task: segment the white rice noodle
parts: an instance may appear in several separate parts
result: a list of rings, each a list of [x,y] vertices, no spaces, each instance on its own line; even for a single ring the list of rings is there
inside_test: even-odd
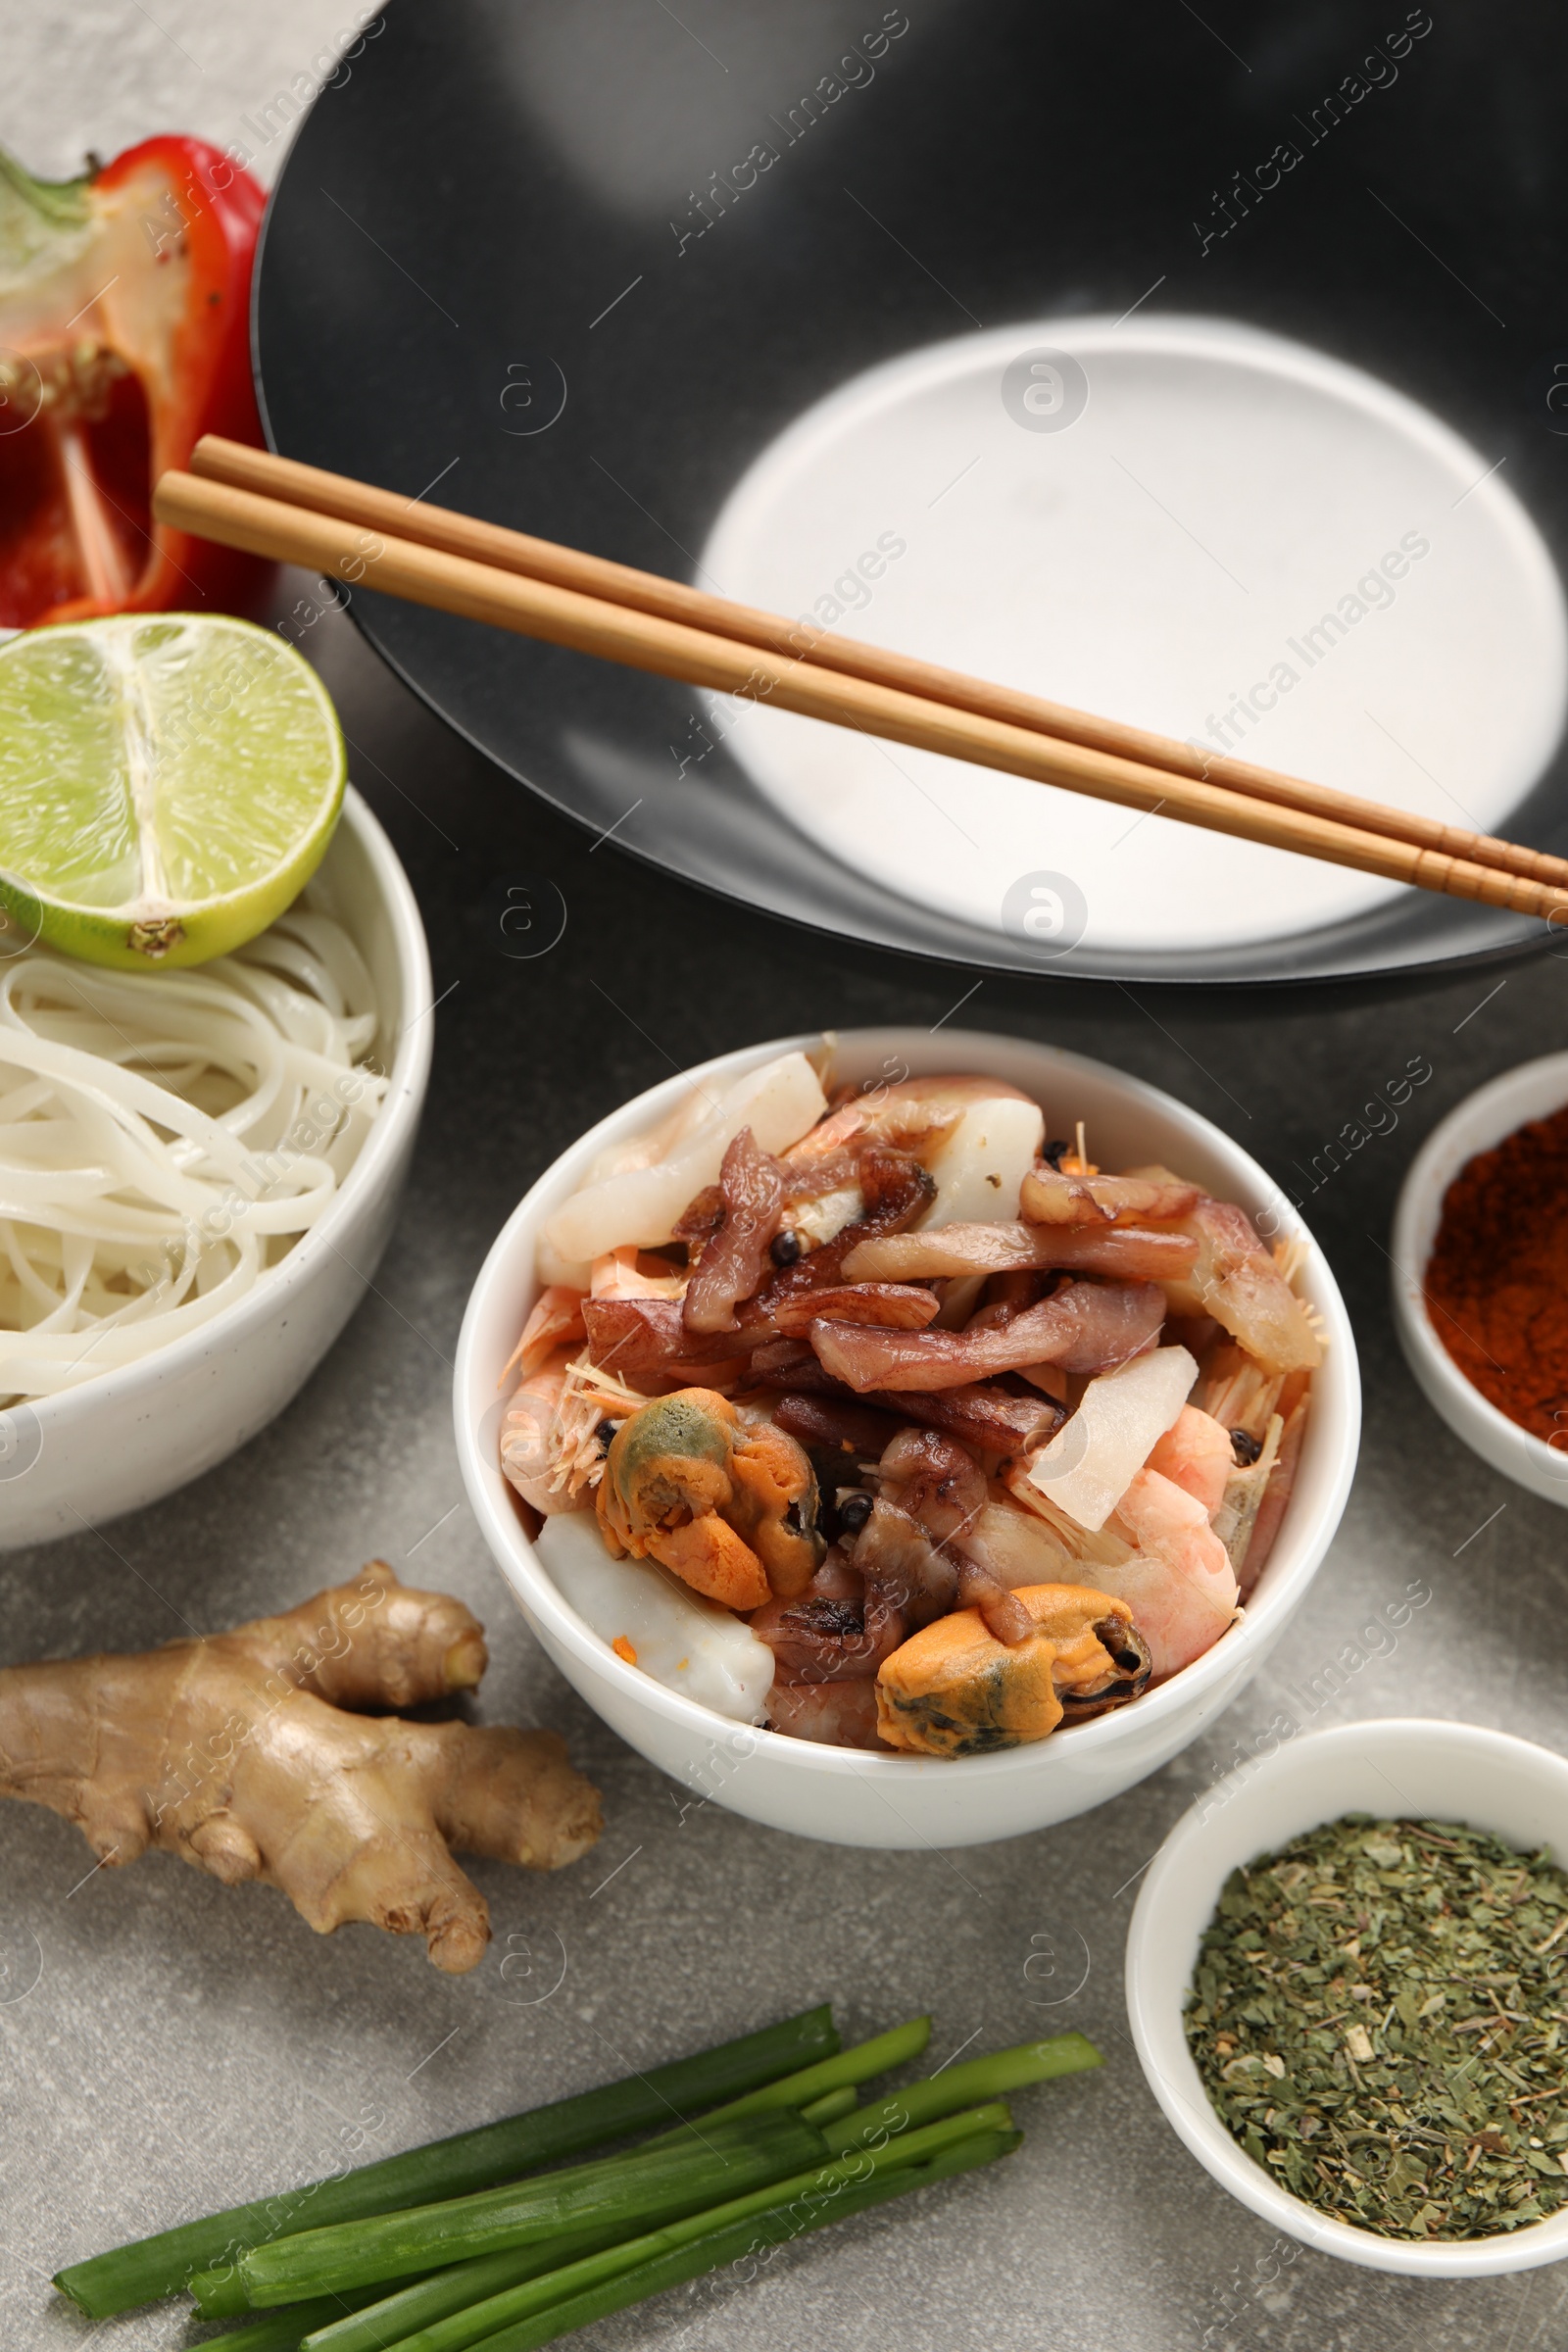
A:
[[[210,1320],[263,1280],[327,1207],[357,1157],[385,1094],[386,1080],[368,1057],[380,1024],[373,984],[354,942],[307,895],[266,933],[236,954],[190,970],[122,973],[34,948],[0,965],[0,1402],[53,1396],[142,1356]]]

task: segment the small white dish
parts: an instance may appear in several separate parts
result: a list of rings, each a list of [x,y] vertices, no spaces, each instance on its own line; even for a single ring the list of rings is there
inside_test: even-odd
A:
[[[431,1057],[431,981],[426,942],[413,891],[389,840],[362,797],[351,787],[318,878],[324,902],[357,943],[375,982],[382,1027],[373,1049],[390,1072],[384,1102],[346,1180],[321,1217],[251,1292],[197,1330],[147,1356],[59,1396],[0,1411],[0,1552],[38,1544],[146,1505],[211,1469],[257,1434],[293,1398],[361,1301],[390,1236],[421,1111]]]
[[[1544,1499],[1568,1507],[1568,1424],[1559,1449],[1515,1423],[1476,1389],[1446,1348],[1424,1294],[1424,1277],[1440,1226],[1445,1197],[1450,1184],[1471,1158],[1500,1142],[1524,1124],[1561,1109],[1568,1102],[1568,1052],[1527,1062],[1499,1076],[1462,1101],[1428,1138],[1408,1171],[1397,1201],[1392,1244],[1392,1293],[1396,1331],[1407,1362],[1420,1388],[1449,1428],[1494,1468]]]
[[[1048,1132],[1068,1132],[1082,1116],[1103,1165],[1162,1160],[1263,1218],[1269,1237],[1299,1232],[1308,1243],[1301,1289],[1322,1317],[1328,1338],[1295,1492],[1272,1554],[1243,1617],[1204,1656],[1134,1704],[1028,1746],[958,1760],[890,1756],[810,1743],[734,1722],[667,1688],[619,1657],[566,1603],[529,1541],[497,1458],[506,1366],[538,1288],[534,1256],[540,1230],[606,1146],[647,1130],[698,1085],[719,1087],[783,1052],[818,1046],[815,1035],[780,1039],[725,1055],[656,1087],[600,1122],[539,1177],[499,1236],[476,1279],[460,1338],[454,1385],[456,1435],[464,1482],[485,1539],[535,1635],[573,1687],[629,1743],[700,1795],[767,1825],[837,1843],[884,1848],[961,1846],[1020,1835],[1083,1813],[1150,1775],[1197,1736],[1256,1672],[1300,1601],[1334,1536],[1354,1471],[1360,1413],[1358,1369],[1348,1318],[1327,1261],[1260,1166],[1219,1130],[1167,1095],[1096,1061],[1023,1040],[977,1032],[888,1027],[841,1033],[835,1064],[840,1082],[873,1082],[901,1068],[914,1075],[969,1069],[1010,1081],[1047,1106]]]
[[[1474,2239],[1415,2241],[1382,2237],[1318,2212],[1286,2190],[1247,2155],[1214,2111],[1187,2044],[1183,2017],[1200,1941],[1231,1870],[1346,1812],[1456,1822],[1493,1832],[1524,1850],[1547,1846],[1559,1863],[1568,1858],[1568,1759],[1515,1737],[1449,1721],[1387,1720],[1347,1726],[1294,1740],[1210,1789],[1166,1839],[1145,1879],[1130,1926],[1125,1964],[1126,1999],[1135,2045],[1151,2088],[1175,2132],[1211,2176],[1264,2222],[1316,2249],[1372,2269],[1422,2278],[1489,2277],[1553,2262],[1568,2255],[1568,2210],[1518,2230]]]

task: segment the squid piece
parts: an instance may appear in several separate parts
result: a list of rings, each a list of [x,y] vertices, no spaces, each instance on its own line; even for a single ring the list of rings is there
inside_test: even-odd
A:
[[[1099,1571],[1104,1587],[1125,1603],[1152,1652],[1153,1678],[1163,1680],[1208,1650],[1235,1619],[1240,1589],[1228,1555],[1199,1500],[1155,1471],[1146,1468],[1138,1473],[1119,1501],[1112,1526],[1133,1544],[1136,1551],[1121,1567]]]
[[[865,1240],[845,1258],[843,1271],[848,1281],[910,1281],[1032,1270],[1083,1271],[1128,1281],[1177,1282],[1190,1274],[1198,1261],[1200,1245],[1189,1233],[1150,1231],[1131,1225],[1071,1226],[1043,1224],[975,1222]]]
[[[1045,1738],[1060,1724],[1069,1706],[1095,1712],[1137,1696],[1150,1678],[1145,1646],[1134,1634],[1127,1604],[1091,1588],[1054,1584],[1020,1588],[1013,1596],[1030,1617],[1031,1634],[1010,1647],[991,1635],[976,1609],[959,1609],[914,1635],[882,1665],[876,1684],[879,1730],[886,1743],[906,1752],[947,1757],[993,1752]]]
[[[611,1445],[598,1494],[599,1520],[608,1546],[614,1556],[653,1557],[700,1592],[742,1612],[761,1607],[774,1592],[795,1594],[806,1590],[823,1555],[815,1524],[815,1482],[808,1460],[795,1440],[770,1425],[747,1432],[726,1398],[696,1387],[648,1403],[624,1421]]]
[[[766,1728],[782,1735],[832,1745],[876,1750],[886,1747],[878,1732],[878,1715],[875,1684],[863,1682],[791,1685],[774,1684],[767,1701]]]
[[[732,1332],[737,1328],[735,1308],[760,1287],[770,1264],[768,1250],[779,1226],[784,1198],[784,1179],[778,1162],[760,1149],[749,1125],[732,1139],[724,1153],[719,1176],[720,1220],[701,1249],[683,1301],[683,1320],[687,1331],[702,1334]]]
[[[1185,1403],[1171,1426],[1158,1438],[1147,1458],[1147,1465],[1195,1496],[1212,1521],[1226,1498],[1228,1485],[1236,1474],[1236,1459],[1230,1431],[1200,1408]]]
[[[1004,1325],[957,1334],[939,1331],[904,1333],[820,1321],[811,1324],[810,1345],[824,1367],[859,1395],[875,1390],[938,1391],[1037,1363],[1054,1363],[1072,1371],[1094,1372],[1124,1363],[1147,1348],[1156,1337],[1165,1311],[1164,1293],[1154,1284],[1108,1286],[1073,1282]]]
[[[780,1152],[797,1144],[827,1107],[816,1074],[804,1054],[795,1051],[731,1082],[717,1102],[694,1088],[661,1127],[609,1150],[594,1163],[588,1182],[547,1220],[544,1239],[561,1261],[589,1261],[629,1242],[652,1248],[671,1239],[675,1223],[698,1193],[716,1182],[727,1148],[743,1127],[750,1127],[763,1152]]]
[[[1086,1387],[1076,1413],[1025,1467],[1026,1483],[1090,1532],[1100,1531],[1163,1433],[1176,1421],[1197,1375],[1197,1365],[1185,1348],[1161,1348],[1093,1381]]]
[[[1322,1348],[1301,1300],[1297,1297],[1244,1211],[1232,1203],[1202,1199],[1179,1228],[1196,1242],[1199,1254],[1190,1273],[1177,1278],[1159,1276],[1174,1313],[1212,1316],[1268,1372],[1279,1374],[1315,1369],[1322,1362]]]

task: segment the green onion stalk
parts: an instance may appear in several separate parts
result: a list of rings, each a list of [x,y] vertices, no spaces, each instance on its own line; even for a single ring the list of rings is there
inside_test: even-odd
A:
[[[835,2055],[840,2044],[828,2005],[822,2005],[716,2047],[559,2101],[143,2238],[64,2269],[53,2283],[92,2319],[103,2319],[186,2287],[193,2274],[231,2264],[247,2249],[292,2234],[480,2190],[607,2142],[682,2121]]]

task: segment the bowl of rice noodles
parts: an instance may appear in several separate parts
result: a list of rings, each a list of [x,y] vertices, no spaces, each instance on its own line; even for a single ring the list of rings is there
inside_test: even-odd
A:
[[[432,1036],[428,952],[411,885],[377,820],[352,787],[322,866],[283,916],[240,951],[186,970],[124,974],[0,935],[0,1550],[46,1541],[149,1503],[208,1470],[250,1440],[293,1398],[363,1298],[391,1232],[426,1091]]]

